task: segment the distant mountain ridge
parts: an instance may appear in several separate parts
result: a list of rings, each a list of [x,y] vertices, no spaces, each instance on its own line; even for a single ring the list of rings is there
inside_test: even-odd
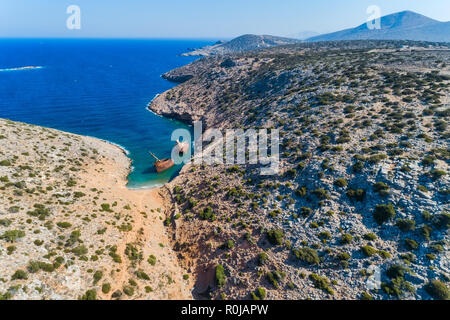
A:
[[[254,50],[262,48],[268,48],[281,45],[285,45],[299,43],[302,41],[295,39],[267,35],[259,35],[247,34],[238,37],[227,42],[219,42],[213,45],[209,46],[199,49],[183,54],[185,56],[206,56],[222,54],[236,53],[246,51]]]
[[[367,22],[355,28],[347,29],[340,31],[308,38],[306,41],[328,41],[351,40],[409,40],[420,41],[443,42],[450,42],[450,22],[441,22],[411,11],[403,11],[382,17],[380,21],[381,25],[381,29],[368,29]]]
[[[288,37],[300,40],[304,40],[312,37],[319,36],[321,33],[314,31],[301,31],[303,32],[298,32],[294,34],[289,35]]]

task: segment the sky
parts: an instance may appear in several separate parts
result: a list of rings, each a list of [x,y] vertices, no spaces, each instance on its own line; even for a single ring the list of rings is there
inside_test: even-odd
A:
[[[228,39],[244,34],[268,34],[282,36],[292,36],[300,32],[311,31],[326,33],[357,26],[365,22],[369,15],[366,11],[369,6],[375,5],[379,6],[383,15],[405,10],[411,10],[440,21],[450,21],[450,0],[444,0],[311,0],[137,0],[0,0],[0,38],[78,38],[189,38]],[[69,29],[66,22],[71,15],[65,12],[70,5],[77,5],[80,9],[80,29]]]

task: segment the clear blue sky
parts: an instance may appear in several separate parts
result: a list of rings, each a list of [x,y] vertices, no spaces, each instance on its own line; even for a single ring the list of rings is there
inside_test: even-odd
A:
[[[444,0],[281,0],[109,0],[0,0],[0,37],[92,37],[127,38],[228,38],[247,33],[280,35],[286,36],[305,31],[329,32],[355,26],[365,22],[367,17],[366,10],[369,5],[378,5],[384,15],[403,10],[411,10],[441,21],[450,21],[450,0]],[[81,30],[67,30],[66,25],[66,8],[73,3],[81,8]]]

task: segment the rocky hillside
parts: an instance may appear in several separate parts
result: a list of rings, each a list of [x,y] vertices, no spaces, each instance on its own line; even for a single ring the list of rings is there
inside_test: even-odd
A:
[[[356,27],[336,32],[312,37],[308,38],[307,41],[327,41],[350,40],[370,40],[368,39],[402,40],[428,41],[443,42],[450,42],[450,22],[441,22],[411,11],[404,11],[380,17],[380,29],[369,30],[366,23]]]
[[[121,149],[106,142],[45,128],[0,119],[0,299],[186,299],[191,297],[188,279],[183,279],[184,272],[178,266],[174,252],[170,248],[168,238],[163,226],[163,209],[161,199],[155,191],[144,190],[138,191],[128,190],[125,186],[130,163]]]
[[[219,42],[211,46],[207,46],[203,48],[199,49],[183,54],[185,56],[206,56],[228,54],[254,50],[262,48],[268,48],[281,45],[294,44],[300,42],[299,40],[268,35],[258,35],[246,34],[248,35],[243,35],[229,41],[225,42]]]
[[[448,299],[449,263],[448,239],[449,218],[449,154],[448,138],[450,55],[449,46],[430,47],[428,43],[384,41],[353,41],[347,42],[313,43],[279,47],[245,53],[205,58],[168,73],[164,77],[181,82],[178,86],[160,95],[149,106],[154,112],[189,122],[201,120],[207,128],[279,128],[281,139],[281,171],[276,176],[259,176],[258,165],[187,165],[176,179],[160,192],[172,207],[167,212],[166,224],[173,236],[172,242],[181,263],[195,279],[194,296],[200,299],[308,299]]]

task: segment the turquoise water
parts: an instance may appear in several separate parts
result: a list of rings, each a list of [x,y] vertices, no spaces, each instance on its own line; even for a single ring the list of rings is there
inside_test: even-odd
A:
[[[158,175],[153,168],[153,160],[149,154],[149,149],[160,158],[169,157],[174,143],[170,139],[172,131],[178,128],[189,128],[183,124],[157,116],[146,109],[147,105],[156,95],[169,89],[175,85],[159,77],[165,72],[193,61],[195,58],[178,56],[189,48],[204,46],[211,41],[166,40],[71,40],[5,39],[0,41],[0,82],[0,117],[48,127],[107,140],[121,146],[127,150],[133,164],[133,169],[128,178],[130,188],[150,187],[160,185],[170,180],[180,169],[180,165]],[[26,66],[42,66],[38,69],[18,70],[4,70]]]

